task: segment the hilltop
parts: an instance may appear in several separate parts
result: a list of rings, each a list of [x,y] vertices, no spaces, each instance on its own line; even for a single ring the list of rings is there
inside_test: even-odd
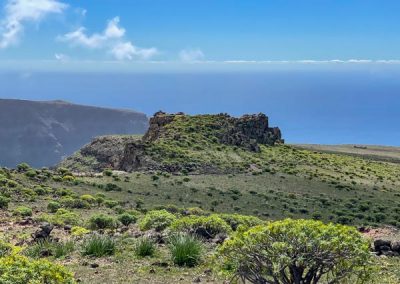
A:
[[[104,137],[96,139],[69,158],[64,161],[61,165],[76,171],[98,170],[102,168],[97,165],[125,171],[144,170],[160,170],[174,173],[179,172],[216,173],[242,171],[254,166],[251,159],[263,153],[263,148],[284,143],[279,128],[269,126],[268,118],[265,114],[251,115],[245,115],[239,118],[232,117],[227,114],[207,115],[196,115],[192,116],[181,113],[173,114],[158,112],[150,120],[150,127],[142,138],[125,139],[123,154],[119,155],[119,160],[113,163],[104,158],[105,153],[116,152],[121,152],[121,144],[118,137],[107,137],[108,141],[115,141],[110,143],[106,142]],[[112,151],[108,145],[112,147],[114,143],[116,146]]]
[[[96,136],[114,134],[143,134],[149,125],[146,115],[135,111],[111,109],[89,106],[78,105],[62,101],[35,101],[4,99],[0,99],[0,120],[2,124],[0,131],[0,166],[14,167],[21,162],[26,162],[35,167],[52,166],[58,163],[64,158],[72,154]]]

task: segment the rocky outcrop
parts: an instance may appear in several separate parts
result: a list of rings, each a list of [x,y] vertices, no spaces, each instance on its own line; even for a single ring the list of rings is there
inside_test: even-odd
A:
[[[113,136],[102,136],[94,139],[79,151],[66,159],[59,164],[60,167],[65,167],[75,172],[90,171],[98,172],[106,169],[118,169],[122,168],[122,160],[125,156],[126,146],[132,143],[136,145],[137,142],[141,142],[139,136],[119,136],[115,135]],[[135,164],[132,160],[132,164],[135,165]]]
[[[374,250],[377,255],[391,256],[395,256],[399,257],[400,255],[400,241],[388,240],[378,239],[374,241]]]
[[[220,140],[222,144],[232,145],[246,148],[249,150],[258,152],[259,150],[258,144],[271,145],[275,145],[275,143],[282,143],[284,142],[282,138],[280,129],[276,127],[272,128],[269,127],[268,118],[265,114],[260,114],[256,115],[245,115],[239,118],[227,116],[227,122],[225,126],[225,131],[221,132]]]
[[[223,144],[243,147],[249,150],[258,152],[259,150],[258,144],[270,145],[274,145],[277,143],[285,143],[281,136],[281,130],[277,127],[269,127],[268,117],[264,114],[260,113],[255,115],[245,115],[239,118],[229,116],[228,114],[220,114],[216,115],[218,123],[213,126],[218,129],[216,135],[222,145]],[[166,131],[166,126],[174,121],[176,117],[182,116],[186,115],[182,112],[175,114],[168,114],[159,110],[149,121],[149,128],[143,138],[143,142],[152,142],[163,136]],[[197,117],[201,119],[201,115]]]
[[[279,128],[269,126],[268,118],[265,114],[247,115],[238,118],[232,117],[227,114],[187,116],[183,113],[169,114],[159,111],[149,120],[149,129],[141,139],[123,138],[119,136],[101,137],[94,140],[77,153],[60,164],[74,171],[100,171],[105,168],[110,168],[129,172],[138,170],[149,171],[163,171],[173,173],[184,171],[188,172],[209,173],[219,173],[225,170],[229,171],[233,169],[222,169],[218,164],[211,161],[203,161],[196,159],[178,157],[178,152],[198,151],[195,153],[202,155],[205,147],[210,147],[214,151],[221,151],[221,146],[227,145],[231,146],[228,151],[234,151],[238,147],[256,153],[260,151],[260,145],[268,145],[272,146],[278,143],[284,143]]]
[[[124,134],[142,134],[147,130],[148,122],[146,115],[128,110],[120,110],[78,105],[60,101],[48,101],[44,102],[19,100],[0,99],[0,119],[1,123],[0,134],[0,166],[13,167],[22,162],[26,162],[35,167],[52,166],[58,163],[64,158],[72,154],[95,137],[101,135]]]

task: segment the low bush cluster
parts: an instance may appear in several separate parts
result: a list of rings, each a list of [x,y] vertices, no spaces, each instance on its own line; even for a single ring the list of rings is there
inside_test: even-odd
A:
[[[147,230],[154,229],[157,231],[161,231],[165,229],[171,225],[177,218],[171,213],[165,210],[155,210],[147,213],[144,218],[143,218],[139,224],[140,229],[145,231]]]

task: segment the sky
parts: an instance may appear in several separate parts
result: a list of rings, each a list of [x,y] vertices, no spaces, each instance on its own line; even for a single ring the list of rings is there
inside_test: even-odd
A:
[[[400,2],[395,0],[237,0],[168,0],[29,0],[0,0],[2,6],[0,33],[0,60],[59,60],[132,61],[136,60],[169,61],[254,61],[339,60],[399,60],[398,52],[400,45],[399,29],[400,21],[398,14]]]
[[[227,112],[234,115],[263,112],[270,116],[272,124],[280,126],[289,142],[336,144],[345,143],[400,145],[400,134],[398,110],[400,106],[400,20],[400,1],[390,0],[150,0],[0,0],[0,98],[11,98],[41,100],[62,99],[77,103],[138,110],[150,115],[158,110],[209,113]]]

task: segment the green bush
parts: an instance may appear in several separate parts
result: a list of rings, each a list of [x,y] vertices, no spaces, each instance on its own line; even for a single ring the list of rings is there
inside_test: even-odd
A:
[[[0,258],[3,257],[7,256],[7,255],[11,254],[13,248],[12,245],[9,244],[5,242],[0,240]]]
[[[18,216],[26,217],[31,216],[32,216],[32,209],[28,207],[24,206],[20,206],[16,208],[13,211],[13,215]]]
[[[228,223],[233,231],[236,231],[239,226],[243,226],[249,228],[258,225],[262,224],[263,222],[262,220],[254,216],[248,216],[236,214],[219,214],[218,216],[222,219],[227,223]]]
[[[135,245],[135,246],[134,250],[136,255],[140,257],[153,256],[155,252],[156,248],[154,241],[146,237],[141,237],[143,238],[138,239]]]
[[[72,236],[79,237],[80,237],[89,233],[90,233],[90,230],[87,229],[79,226],[74,226],[71,228],[71,232]]]
[[[128,213],[124,213],[118,216],[118,220],[125,226],[127,226],[136,222],[137,221],[137,217]]]
[[[116,244],[114,239],[108,236],[104,235],[100,235],[94,234],[84,240],[82,247],[82,255],[87,256],[92,256],[96,257],[109,256],[114,254],[116,249]]]
[[[113,208],[117,206],[118,206],[119,202],[118,204],[118,201],[112,200],[105,200],[104,203],[105,206],[109,208]]]
[[[309,220],[295,220],[287,219],[282,221],[273,222],[251,228],[247,231],[241,229],[230,239],[224,242],[218,250],[216,259],[222,270],[242,280],[252,283],[302,283],[306,284],[323,282],[330,283],[342,283],[351,278],[354,283],[358,283],[357,279],[362,282],[370,277],[371,257],[369,250],[370,246],[369,241],[363,238],[355,228],[341,225],[325,224],[319,221]]]
[[[180,233],[181,234],[172,235],[169,240],[169,248],[171,253],[172,259],[174,263],[180,266],[187,266],[192,267],[198,264],[200,261],[203,248],[202,243],[195,237],[191,235]]]
[[[89,226],[92,230],[105,229],[113,229],[117,227],[117,223],[115,219],[113,217],[102,214],[97,214],[99,215],[93,215],[89,220]]]
[[[45,214],[43,214],[37,218],[39,222],[40,221],[43,221],[51,223],[57,225],[61,226],[66,225],[79,225],[80,221],[80,217],[75,213],[62,208],[61,208],[56,211],[55,215]]]
[[[58,212],[56,211],[61,208],[61,204],[58,202],[54,201],[50,201],[47,206],[47,210],[52,213]]]
[[[7,209],[10,201],[10,199],[4,196],[0,195],[0,209]]]
[[[80,199],[90,204],[95,204],[97,202],[96,199],[96,198],[89,194],[85,194],[85,195],[80,196]]]
[[[37,284],[41,283],[52,284],[71,284],[75,283],[74,279],[71,273],[66,270],[63,266],[52,263],[46,260],[39,260],[33,261],[24,256],[13,254],[8,256],[0,258],[0,283],[25,284]]]
[[[177,220],[171,224],[171,230],[178,232],[185,232],[193,234],[206,238],[214,238],[218,233],[230,234],[231,230],[230,226],[221,218],[216,214],[208,216],[188,216]]]
[[[155,210],[147,213],[144,218],[143,218],[139,224],[139,226],[141,230],[147,230],[154,229],[157,231],[161,231],[163,230],[172,224],[176,219],[175,215],[166,211],[167,210]]]
[[[20,172],[25,172],[30,169],[32,168],[26,163],[22,163],[17,165],[17,170]]]

